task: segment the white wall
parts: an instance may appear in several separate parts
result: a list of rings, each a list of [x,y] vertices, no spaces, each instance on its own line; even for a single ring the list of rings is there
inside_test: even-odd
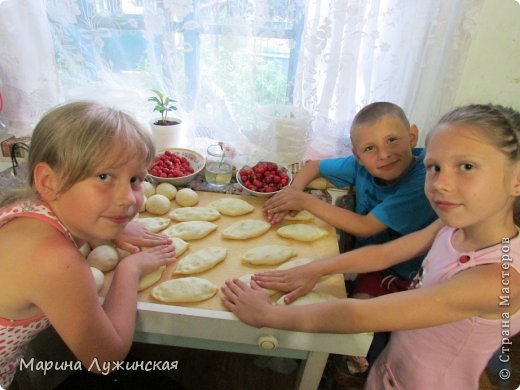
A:
[[[470,46],[461,81],[455,100],[455,106],[469,103],[492,103],[505,105],[520,110],[520,0],[485,0],[479,19],[476,32]]]

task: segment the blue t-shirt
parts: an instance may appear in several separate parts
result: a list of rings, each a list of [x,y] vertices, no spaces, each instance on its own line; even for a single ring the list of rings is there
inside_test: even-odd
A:
[[[424,193],[425,169],[423,164],[424,154],[424,149],[415,147],[412,151],[416,161],[406,174],[397,181],[389,185],[382,185],[377,183],[372,175],[358,162],[354,156],[321,160],[319,166],[320,174],[337,187],[354,186],[356,194],[355,210],[357,214],[364,215],[371,213],[382,223],[388,227],[385,231],[369,237],[355,237],[356,247],[372,244],[380,244],[421,229],[433,222],[437,217]],[[415,274],[420,267],[423,257],[422,256],[391,267],[386,272],[404,279],[412,279]]]

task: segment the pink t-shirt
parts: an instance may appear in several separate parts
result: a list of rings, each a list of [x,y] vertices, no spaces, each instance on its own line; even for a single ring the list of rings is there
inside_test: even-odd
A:
[[[5,319],[0,317],[0,387],[7,388],[12,381],[19,363],[27,348],[29,342],[36,337],[37,334],[49,326],[49,320],[42,314],[30,318],[19,320],[15,320]],[[23,201],[9,206],[0,210],[0,227],[14,218],[19,217],[26,217],[35,218],[49,223],[73,242],[75,242],[66,228],[60,222],[50,208],[44,203],[40,201]]]
[[[488,320],[476,317],[442,325],[413,330],[392,332],[390,342],[375,363],[370,372],[365,389],[405,389],[438,390],[442,389],[473,390],[478,389],[480,376],[492,355],[502,346],[503,336],[510,340],[520,329],[520,310],[516,313],[509,313],[508,321]],[[508,243],[503,243],[477,251],[461,253],[452,248],[451,240],[455,229],[447,227],[440,230],[432,247],[423,263],[422,288],[439,284],[461,271],[480,265],[494,263],[502,263],[502,287],[510,287],[507,272],[520,272],[520,238],[517,236]],[[507,301],[507,289],[501,297],[497,295],[497,306]]]

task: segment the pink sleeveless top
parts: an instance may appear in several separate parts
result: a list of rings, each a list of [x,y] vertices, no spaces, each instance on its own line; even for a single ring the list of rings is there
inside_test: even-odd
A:
[[[5,319],[0,317],[0,387],[7,388],[12,381],[19,363],[30,341],[41,331],[49,326],[49,320],[42,314],[34,317],[21,320],[15,320]],[[49,223],[73,242],[73,238],[49,207],[43,201],[35,201],[26,200],[10,205],[0,210],[0,227],[14,218],[21,217],[26,217],[35,218]]]
[[[492,355],[501,347],[506,332],[510,340],[520,329],[520,310],[516,313],[509,313],[508,321],[490,320],[475,317],[451,323],[421,329],[393,332],[389,343],[372,368],[367,381],[366,389],[406,389],[437,390],[442,389],[473,390],[478,389],[480,376]],[[517,236],[508,243],[503,243],[477,251],[461,253],[452,248],[451,239],[456,229],[445,227],[440,230],[432,247],[423,263],[422,271],[422,288],[438,284],[467,269],[483,264],[502,263],[502,269],[508,268],[508,273],[520,272],[520,238]],[[503,274],[503,287],[508,283],[507,275]],[[497,296],[497,307],[500,303],[502,298]],[[509,256],[510,261],[504,261],[504,255]],[[504,293],[504,303],[508,296]]]

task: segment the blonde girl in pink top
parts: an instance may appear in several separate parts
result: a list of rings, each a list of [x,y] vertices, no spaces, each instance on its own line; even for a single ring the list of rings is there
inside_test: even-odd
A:
[[[425,192],[440,219],[427,228],[382,245],[367,247],[285,271],[257,274],[250,287],[238,280],[226,281],[224,305],[247,323],[257,327],[271,327],[311,332],[348,333],[370,331],[392,331],[391,340],[370,371],[366,387],[372,389],[477,389],[479,377],[493,353],[504,345],[502,359],[507,360],[507,343],[520,329],[520,243],[519,232],[514,220],[514,206],[520,194],[520,114],[512,109],[494,105],[470,105],[456,109],[442,117],[429,136],[424,163],[427,169]],[[321,276],[331,273],[362,273],[383,269],[428,251],[414,289],[367,300],[346,299],[305,306],[273,305],[260,286],[288,292],[285,301],[289,303],[310,290]]]
[[[29,179],[27,189],[5,201],[5,207],[0,210],[0,333],[0,387],[7,388],[11,382],[27,344],[35,335],[50,324],[85,367],[102,367],[107,362],[119,361],[125,358],[131,346],[135,323],[138,283],[140,276],[175,261],[175,250],[170,240],[143,230],[129,221],[139,212],[144,200],[142,184],[155,152],[148,132],[126,113],[91,102],[75,102],[58,107],[43,117],[33,132],[28,160]],[[112,282],[102,305],[99,300],[94,281],[88,264],[77,248],[92,240],[112,240],[133,253],[122,259],[116,268]],[[150,251],[140,252],[138,246],[153,247]]]

